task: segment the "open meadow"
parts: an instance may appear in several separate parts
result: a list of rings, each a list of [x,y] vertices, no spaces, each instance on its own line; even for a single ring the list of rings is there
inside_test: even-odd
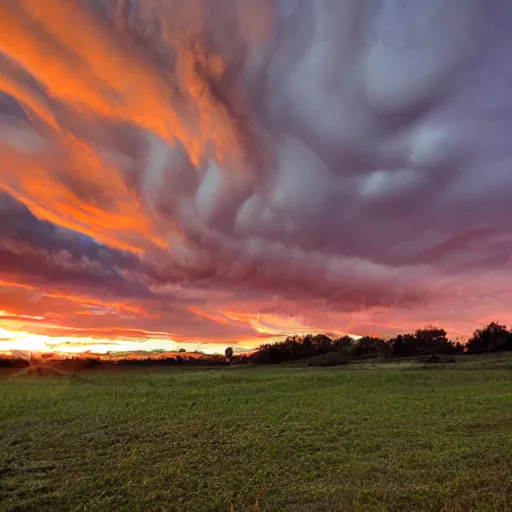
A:
[[[421,364],[415,361],[384,363],[359,363],[330,369],[286,366],[201,369],[175,368],[84,372],[74,378],[9,378],[6,372],[0,374],[0,511],[230,511],[250,511],[262,487],[261,511],[369,511],[374,510],[491,511],[512,510],[512,357],[499,354],[479,357],[465,356],[450,364]]]

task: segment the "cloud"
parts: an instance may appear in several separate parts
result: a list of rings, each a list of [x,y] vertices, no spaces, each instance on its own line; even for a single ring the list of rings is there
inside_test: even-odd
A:
[[[177,340],[198,341],[197,328],[206,330],[199,339],[232,337],[241,334],[257,337],[259,333],[242,324],[226,323],[197,312],[175,287],[162,288],[151,276],[151,270],[135,255],[102,245],[87,236],[35,218],[25,206],[7,194],[1,194],[0,199],[0,296],[0,320],[3,325],[29,325],[32,333],[60,336],[92,336],[104,338],[142,339],[156,337]]]
[[[214,6],[206,0],[48,1],[44,8],[35,0],[24,0],[0,6],[0,188],[5,191],[1,205],[0,248],[4,279],[26,284],[29,279],[46,289],[58,287],[63,296],[75,285],[83,296],[113,302],[130,302],[159,317],[154,330],[197,340],[214,335],[244,339],[296,329],[390,332],[423,322],[442,321],[456,333],[467,333],[481,320],[499,313],[506,322],[512,297],[504,285],[510,263],[510,146],[507,137],[512,124],[510,93],[512,35],[508,31],[512,8],[504,2],[434,0],[423,4],[365,1],[222,0]],[[148,320],[136,315],[129,328],[146,329]],[[101,315],[102,329],[117,323],[113,315]],[[80,327],[78,316],[68,313],[67,322]],[[19,230],[5,226],[17,221]]]
[[[35,218],[26,207],[7,194],[0,194],[0,276],[7,278],[18,276],[31,276],[35,282],[55,282],[62,281],[77,286],[90,285],[98,288],[105,287],[113,293],[122,296],[140,296],[144,293],[133,284],[133,290],[129,290],[129,282],[119,274],[122,269],[137,272],[141,267],[141,261],[132,254],[102,246],[89,237]]]

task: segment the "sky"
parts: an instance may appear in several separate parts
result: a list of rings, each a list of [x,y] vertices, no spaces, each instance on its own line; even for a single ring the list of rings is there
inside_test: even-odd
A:
[[[166,348],[223,352],[227,345],[243,351],[288,334],[312,332],[391,335],[431,324],[442,325],[452,337],[463,337],[493,319],[512,324],[512,169],[512,31],[512,2],[482,0],[410,2],[390,0],[21,0],[0,2],[0,349],[95,351]]]

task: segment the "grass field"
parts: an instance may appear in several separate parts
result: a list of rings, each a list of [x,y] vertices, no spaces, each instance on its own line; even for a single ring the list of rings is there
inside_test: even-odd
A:
[[[265,488],[260,511],[431,510],[435,511],[512,510],[512,358],[491,356],[479,358],[464,357],[454,364],[424,366],[413,362],[376,364],[368,363],[332,368],[258,367],[248,368],[141,370],[85,373],[76,378],[12,379],[0,378],[0,511],[229,511],[231,502],[237,511],[251,510],[261,488]]]

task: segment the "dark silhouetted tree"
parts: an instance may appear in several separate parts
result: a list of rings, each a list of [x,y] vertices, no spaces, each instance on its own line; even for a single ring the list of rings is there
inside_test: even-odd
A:
[[[465,345],[459,341],[455,341],[457,342],[452,343],[453,347],[453,354],[463,354],[465,351]]]
[[[346,335],[339,338],[336,338],[332,343],[333,349],[337,351],[348,352],[352,346],[355,342],[355,340],[351,337],[347,335]]]
[[[321,334],[307,334],[302,338],[299,336],[289,336],[284,341],[271,344],[265,344],[261,346],[256,353],[251,356],[251,360],[263,364],[277,364],[288,361],[296,361],[335,350],[332,340],[327,335]]]
[[[400,357],[413,356],[417,354],[416,342],[415,338],[413,334],[399,334],[394,338],[390,339],[389,342],[391,346],[391,352],[393,356]]]
[[[314,350],[316,354],[324,354],[332,351],[332,342],[331,338],[324,334],[318,334],[313,337],[312,344]]]
[[[233,358],[234,353],[232,347],[227,347],[225,350],[225,356],[228,362],[231,362]]]
[[[462,344],[454,344],[447,338],[447,334],[444,329],[433,326],[416,330],[415,334],[401,334],[388,341],[391,345],[391,352],[393,356],[402,357],[411,356],[436,354],[447,355],[462,352]]]
[[[467,343],[466,348],[468,353],[478,353],[502,351],[512,351],[512,333],[507,330],[506,326],[496,322],[492,322],[482,329],[477,329]]]
[[[364,336],[359,339],[353,343],[351,353],[355,356],[372,356],[383,355],[387,347],[387,342],[383,339],[378,337],[368,336]]]
[[[414,335],[416,342],[417,352],[422,355],[437,354],[452,354],[455,352],[453,344],[447,339],[447,333],[444,329],[433,326],[417,330]]]

